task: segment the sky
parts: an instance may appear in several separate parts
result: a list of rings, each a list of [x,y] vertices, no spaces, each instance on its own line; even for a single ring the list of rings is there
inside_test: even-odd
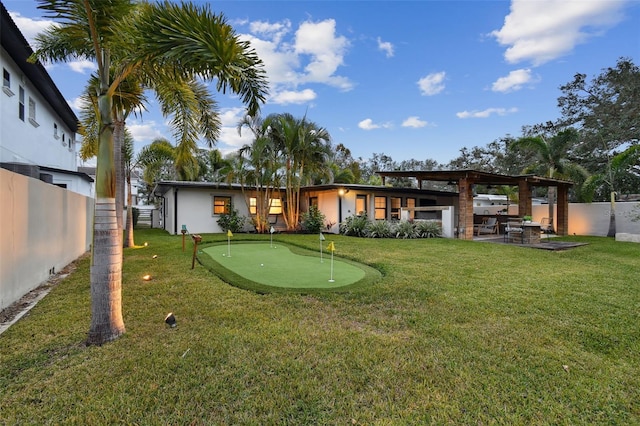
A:
[[[520,137],[522,126],[556,120],[560,115],[557,105],[561,85],[569,83],[578,72],[593,78],[625,56],[640,64],[640,1],[636,0],[386,1],[268,1],[194,1],[224,15],[242,39],[249,40],[264,63],[271,92],[260,114],[288,113],[311,120],[328,131],[334,144],[344,144],[355,158],[369,159],[373,153],[384,153],[397,161],[433,159],[444,165],[458,156],[462,147],[482,146],[506,136]],[[77,114],[79,97],[96,65],[87,61],[46,65],[50,75]],[[224,127],[215,147],[227,154],[250,142],[247,131],[238,136],[236,125],[246,112],[236,96],[215,93]],[[127,123],[138,150],[160,136],[173,142],[172,132],[151,96],[149,108],[139,119],[130,118]],[[1,0],[29,42],[52,22],[44,20],[34,0]]]

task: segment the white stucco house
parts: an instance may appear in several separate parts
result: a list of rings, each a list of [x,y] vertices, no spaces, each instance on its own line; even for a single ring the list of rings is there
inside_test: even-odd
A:
[[[407,219],[443,219],[443,207],[451,206],[450,220],[454,221],[452,211],[458,203],[458,193],[406,188],[349,184],[326,184],[301,188],[301,211],[307,211],[310,205],[317,205],[319,210],[324,214],[327,232],[338,233],[338,224],[349,216],[366,214],[371,220],[385,220],[401,219],[402,210],[406,210]],[[153,194],[161,199],[159,218],[160,227],[172,234],[180,234],[183,224],[190,233],[218,233],[223,231],[216,222],[229,203],[240,215],[250,218],[254,213],[255,193],[251,190],[242,191],[241,186],[236,184],[178,181],[161,181],[156,186]],[[279,195],[273,194],[269,222],[277,231],[286,230],[282,212],[286,200],[282,189]],[[454,229],[452,222],[446,229]],[[247,226],[248,232],[253,227]]]
[[[11,18],[4,5],[0,3],[1,13],[0,31],[1,35],[1,46],[0,65],[3,74],[2,91],[0,95],[0,163],[3,168],[47,182],[81,194],[93,197],[91,177],[77,170],[76,134],[78,127],[78,119],[42,65],[28,63],[27,58],[34,52]]]

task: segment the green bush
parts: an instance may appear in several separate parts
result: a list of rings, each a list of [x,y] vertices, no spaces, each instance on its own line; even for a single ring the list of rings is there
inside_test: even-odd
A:
[[[385,220],[378,220],[372,222],[369,226],[369,230],[368,235],[372,238],[389,238],[393,236],[393,231],[391,223]]]
[[[139,209],[135,207],[132,207],[132,218],[133,228],[135,229],[137,226],[137,224],[140,213]]]
[[[395,228],[396,238],[409,239],[418,238],[415,227],[413,223],[409,221],[404,220],[397,223]]]
[[[309,211],[302,214],[302,226],[305,231],[311,233],[319,233],[324,228],[325,215],[319,210],[317,206],[313,205],[309,207]]]
[[[246,217],[240,216],[238,210],[230,207],[229,209],[229,213],[225,213],[221,214],[217,222],[224,232],[230,231],[235,233],[243,230],[246,223]]]
[[[369,228],[371,224],[369,220],[365,214],[360,216],[350,216],[345,219],[340,225],[340,233],[347,236],[351,236],[364,237],[368,236]]]
[[[442,235],[441,223],[434,221],[420,221],[415,223],[415,230],[419,238],[440,238]]]

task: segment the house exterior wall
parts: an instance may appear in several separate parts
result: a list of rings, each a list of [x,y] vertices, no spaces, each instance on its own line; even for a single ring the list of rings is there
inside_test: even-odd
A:
[[[0,168],[0,224],[2,231],[0,242],[0,310],[5,308],[50,277],[50,273],[58,271],[91,248],[94,199]]]
[[[249,217],[248,209],[243,194],[238,190],[202,188],[189,188],[181,187],[167,191],[164,196],[163,210],[164,214],[164,229],[172,234],[181,234],[182,225],[185,225],[190,233],[218,233],[223,232],[217,222],[220,216],[213,214],[213,200],[215,196],[232,197],[232,207],[236,209],[241,216]],[[175,207],[176,195],[178,201],[177,218]]]
[[[10,57],[3,47],[0,62],[1,67],[9,72],[10,78],[10,87],[8,91],[4,87],[0,95],[1,101],[0,128],[0,161],[25,163],[75,171],[76,167],[76,157],[75,134],[54,111],[32,84],[23,74],[20,69]],[[23,122],[18,115],[20,86],[24,88],[25,94],[24,101],[25,117]],[[35,101],[35,121],[29,119],[29,97]],[[57,125],[57,138],[53,125]]]

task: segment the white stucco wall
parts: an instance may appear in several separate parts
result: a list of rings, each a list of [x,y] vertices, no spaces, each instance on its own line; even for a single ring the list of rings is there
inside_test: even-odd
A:
[[[22,78],[23,74],[5,50],[1,48],[0,66],[8,71],[11,76],[11,90],[14,95],[10,97],[4,90],[0,91],[0,162],[17,162],[45,166],[67,170],[76,171],[76,157],[75,134],[70,131],[52,108],[36,90],[31,82]],[[18,116],[19,90],[20,85],[25,89],[25,121],[20,120]],[[33,98],[36,104],[36,126],[29,121],[29,97]],[[54,122],[58,128],[58,140],[54,135]],[[62,138],[64,133],[64,145]]]
[[[58,271],[90,249],[94,199],[21,175],[0,168],[0,221],[2,233],[0,240],[0,309],[5,308],[39,285],[49,277],[51,272]]]

